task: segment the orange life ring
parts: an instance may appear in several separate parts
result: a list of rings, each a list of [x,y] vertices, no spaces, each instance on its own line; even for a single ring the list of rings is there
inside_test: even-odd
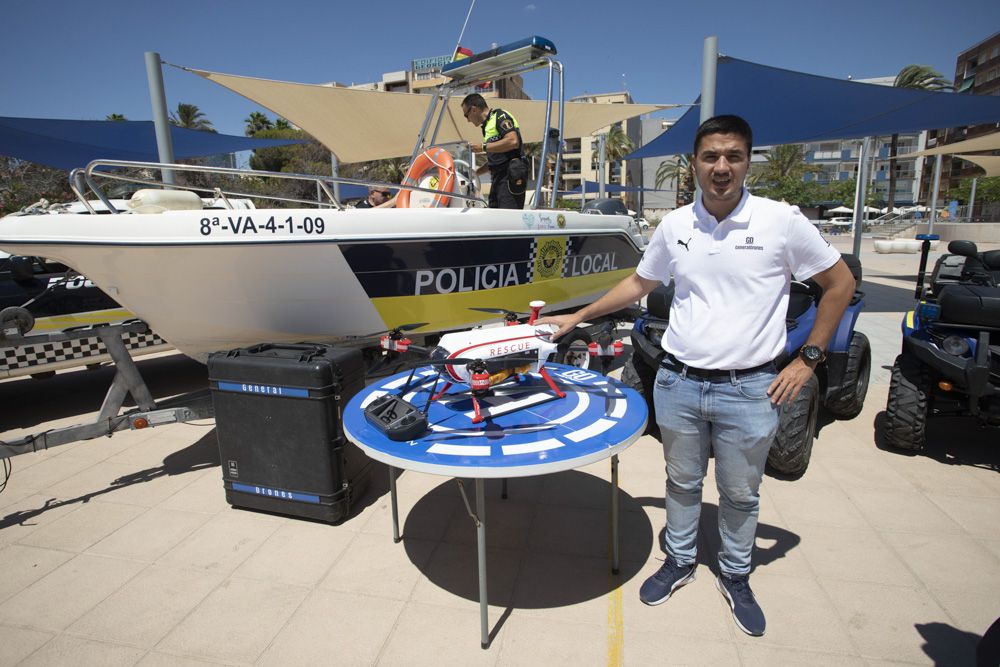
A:
[[[443,193],[449,193],[453,191],[456,175],[454,160],[447,150],[437,147],[432,147],[419,155],[410,166],[401,184],[418,187],[421,181],[430,171],[435,171],[437,179],[436,189]],[[396,207],[401,208],[406,208],[410,207],[411,190],[401,189],[397,198]],[[433,201],[432,207],[447,207],[450,203],[450,197],[442,195],[436,195]]]

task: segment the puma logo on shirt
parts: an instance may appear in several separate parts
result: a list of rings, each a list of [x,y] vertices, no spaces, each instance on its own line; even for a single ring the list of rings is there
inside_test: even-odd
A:
[[[678,239],[676,244],[683,246],[688,251],[690,251],[690,248],[688,246],[691,240],[690,236],[687,242],[682,241]]]

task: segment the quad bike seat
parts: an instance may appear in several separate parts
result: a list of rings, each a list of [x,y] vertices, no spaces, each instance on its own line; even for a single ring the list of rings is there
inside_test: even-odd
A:
[[[943,286],[938,297],[938,303],[940,307],[940,321],[947,323],[1000,328],[1000,287],[992,287],[968,284],[950,284]]]

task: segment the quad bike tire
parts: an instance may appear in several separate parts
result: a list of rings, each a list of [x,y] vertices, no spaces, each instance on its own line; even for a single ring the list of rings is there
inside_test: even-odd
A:
[[[634,351],[622,368],[621,381],[627,386],[633,389],[642,395],[647,405],[648,417],[646,428],[643,434],[659,436],[659,428],[657,424],[653,399],[654,382],[657,370],[646,364]]]
[[[791,403],[781,407],[778,429],[768,455],[767,463],[772,470],[789,475],[801,475],[806,471],[811,457],[820,403],[818,379],[813,375],[802,387],[796,399]]]
[[[850,419],[856,417],[862,411],[869,384],[871,368],[871,350],[869,341],[863,333],[855,331],[852,336],[848,351],[848,358],[841,384],[837,391],[832,393],[826,397],[825,408],[836,417],[842,419]]]
[[[578,327],[558,340],[559,344],[555,354],[555,363],[587,369],[591,367],[591,357],[589,353],[588,346],[593,340],[587,331]]]
[[[922,450],[926,443],[926,426],[929,408],[929,400],[931,381],[929,370],[916,358],[905,353],[898,355],[892,368],[884,425],[885,442],[890,446],[899,449],[914,451]]]

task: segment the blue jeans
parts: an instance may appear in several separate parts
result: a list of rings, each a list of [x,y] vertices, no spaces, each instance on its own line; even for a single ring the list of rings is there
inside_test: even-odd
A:
[[[707,469],[710,447],[714,450],[717,486],[720,496],[718,520],[721,539],[720,570],[729,575],[749,574],[759,508],[759,489],[769,449],[777,430],[779,410],[765,393],[776,375],[772,367],[740,377],[709,381],[660,368],[655,379],[654,402],[657,422],[661,431],[666,468],[666,550],[679,565],[694,564],[696,559],[696,541],[700,517],[703,482]]]

